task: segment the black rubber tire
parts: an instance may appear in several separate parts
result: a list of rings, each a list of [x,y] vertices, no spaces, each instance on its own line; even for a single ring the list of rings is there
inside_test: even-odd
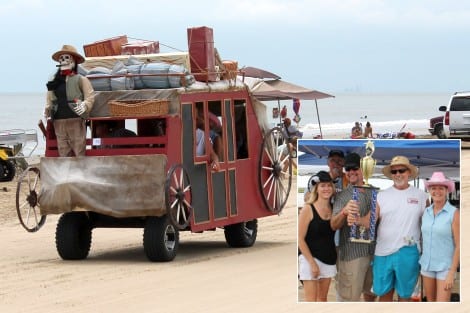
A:
[[[257,219],[254,220],[225,226],[224,229],[225,238],[227,243],[230,247],[234,247],[238,248],[243,247],[249,247],[253,246],[256,240],[257,236]]]
[[[167,215],[160,217],[147,217],[147,219],[144,227],[143,244],[145,253],[148,259],[153,262],[165,262],[172,261],[176,256],[179,245],[179,230],[170,221]]]
[[[0,160],[0,182],[7,182],[12,181],[15,176],[16,171],[15,166],[10,160]]]
[[[437,138],[442,139],[446,139],[446,137],[442,124],[440,124],[435,126],[435,133],[437,137]]]
[[[78,260],[85,259],[88,255],[90,250],[92,238],[92,228],[87,215],[83,212],[69,212],[62,215],[59,220],[56,229],[56,245],[57,251],[61,258],[65,260]]]

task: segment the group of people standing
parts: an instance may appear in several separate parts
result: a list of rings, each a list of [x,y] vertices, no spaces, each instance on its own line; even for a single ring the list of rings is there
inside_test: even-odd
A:
[[[331,280],[335,276],[337,301],[360,301],[361,297],[365,301],[393,301],[395,292],[399,301],[410,301],[421,273],[426,301],[449,301],[460,259],[460,223],[459,210],[450,204],[446,196],[455,190],[455,183],[444,176],[443,172],[434,172],[431,178],[424,183],[429,194],[413,186],[408,182],[418,176],[418,170],[405,156],[395,156],[382,171],[385,176],[393,181],[393,186],[377,193],[375,204],[376,239],[369,243],[351,241],[351,227],[369,229],[374,195],[371,188],[364,188],[364,177],[360,166],[361,158],[356,152],[346,155],[341,151],[331,150],[328,159],[329,172],[320,171],[309,180],[309,191],[306,195],[304,205],[299,214],[298,231],[299,265],[299,278],[302,282],[306,301],[326,301]],[[341,173],[337,174],[337,166],[341,166]],[[340,235],[335,243],[335,232]]]

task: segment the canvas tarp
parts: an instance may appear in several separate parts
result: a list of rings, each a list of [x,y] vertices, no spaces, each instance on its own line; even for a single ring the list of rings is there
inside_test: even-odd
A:
[[[381,173],[381,168],[385,165],[390,164],[392,158],[397,155],[401,155],[407,157],[411,163],[419,168],[420,177],[430,177],[434,171],[443,171],[448,177],[460,177],[460,141],[455,139],[451,140],[407,139],[381,139],[372,141],[375,146],[375,150],[372,156],[377,162],[376,173]],[[365,156],[365,145],[368,140],[298,140],[299,159],[299,163],[304,164],[325,164],[330,150],[340,150],[347,154],[353,152],[357,153],[361,156]]]
[[[165,214],[165,201],[164,190],[166,175],[165,171],[167,160],[165,155],[138,155],[134,156],[114,156],[41,158],[40,166],[41,180],[41,189],[39,199],[41,214],[58,214],[78,210],[87,210],[115,217],[158,216]]]
[[[147,54],[139,55],[131,55],[133,56],[125,55],[108,56],[94,57],[87,57],[85,61],[82,65],[85,69],[90,70],[96,67],[104,67],[110,69],[119,61],[126,63],[128,63],[130,59],[134,59],[141,62],[145,63],[154,62],[163,62],[171,64],[176,64],[181,65],[190,70],[190,60],[188,52],[172,52],[170,53]]]

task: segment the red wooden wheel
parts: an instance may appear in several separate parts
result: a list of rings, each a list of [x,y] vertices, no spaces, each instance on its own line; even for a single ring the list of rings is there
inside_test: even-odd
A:
[[[172,224],[181,230],[186,229],[190,222],[190,218],[192,214],[192,190],[188,174],[180,163],[171,167],[167,175],[165,186],[165,192],[167,213]]]
[[[40,181],[40,170],[36,167],[28,167],[19,178],[18,181],[16,193],[16,208],[19,220],[22,226],[29,232],[36,232],[42,227],[46,219],[46,215],[40,215],[39,194],[41,186]]]
[[[268,210],[274,213],[280,213],[287,201],[292,182],[292,173],[291,146],[287,144],[287,139],[279,127],[275,127],[268,132],[265,136],[262,143],[259,166],[259,183],[261,192],[265,203]]]

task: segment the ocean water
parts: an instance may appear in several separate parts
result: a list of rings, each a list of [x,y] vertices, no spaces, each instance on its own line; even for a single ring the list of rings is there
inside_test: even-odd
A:
[[[304,132],[304,139],[321,134],[318,119],[319,115],[323,138],[328,138],[334,135],[337,138],[348,138],[356,120],[364,126],[368,120],[371,124],[374,133],[381,133],[405,131],[409,131],[417,135],[428,135],[429,119],[444,114],[438,110],[439,106],[447,105],[450,94],[441,93],[431,94],[335,94],[335,98],[317,100],[317,106],[313,100],[302,100],[299,112],[301,120],[297,127]],[[287,117],[293,118],[295,114],[293,110],[292,101],[272,101],[267,103],[271,123],[279,122],[279,118],[275,119],[272,116],[272,109],[286,105],[288,112]]]
[[[380,133],[404,131],[410,131],[417,135],[423,135],[428,134],[429,118],[443,114],[438,111],[439,106],[446,105],[450,95],[446,94],[335,94],[335,98],[317,100],[318,111],[322,133],[325,139],[332,136],[343,138],[347,138],[356,120],[365,125],[366,121],[371,121],[374,133]],[[45,142],[37,126],[38,122],[41,118],[45,102],[45,93],[2,93],[0,97],[0,130],[17,129],[35,129],[38,134],[38,145],[32,153],[38,155],[44,154]],[[302,100],[299,112],[301,120],[298,126],[304,133],[304,138],[310,138],[320,134],[317,111],[314,100]],[[273,124],[280,121],[272,117],[272,109],[286,105],[288,112],[287,116],[293,119],[294,115],[292,101],[283,100],[279,102],[275,101],[269,101],[265,102],[268,112],[268,119]]]

